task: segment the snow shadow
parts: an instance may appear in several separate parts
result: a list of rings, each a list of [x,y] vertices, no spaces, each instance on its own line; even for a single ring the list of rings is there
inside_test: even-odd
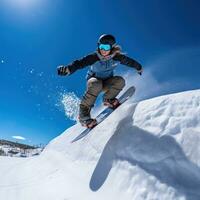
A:
[[[180,146],[175,140],[172,136],[168,135],[158,137],[153,134],[133,125],[133,120],[130,115],[120,121],[113,136],[109,140],[105,146],[98,162],[91,177],[90,184],[90,189],[93,191],[98,191],[105,182],[108,177],[114,163],[118,161],[127,161],[132,165],[137,166],[155,177],[161,182],[176,189],[177,192],[184,195],[187,200],[200,200],[200,168],[189,160],[187,158]]]

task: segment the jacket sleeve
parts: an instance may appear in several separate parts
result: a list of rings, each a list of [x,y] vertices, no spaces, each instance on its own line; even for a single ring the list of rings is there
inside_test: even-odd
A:
[[[91,53],[93,54],[90,54],[78,60],[73,61],[72,63],[67,66],[70,72],[70,74],[74,73],[76,70],[81,69],[85,67],[93,64],[99,60],[99,59],[96,53]]]
[[[119,61],[120,61],[121,64],[126,65],[130,67],[134,68],[139,71],[142,70],[142,65],[133,59],[123,54],[118,53],[118,54],[115,55],[113,59]]]

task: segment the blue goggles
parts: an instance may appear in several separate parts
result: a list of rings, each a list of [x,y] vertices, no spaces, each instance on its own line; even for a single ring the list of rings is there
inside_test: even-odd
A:
[[[111,45],[109,44],[99,44],[99,49],[102,50],[108,51],[111,50]]]

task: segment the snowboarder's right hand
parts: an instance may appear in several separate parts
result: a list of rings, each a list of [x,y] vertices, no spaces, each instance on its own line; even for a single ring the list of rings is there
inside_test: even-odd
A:
[[[142,67],[140,70],[137,70],[137,73],[141,76],[143,72],[143,71]]]
[[[63,76],[71,74],[70,73],[69,68],[67,66],[61,65],[62,66],[58,66],[57,70],[58,74],[59,75]]]

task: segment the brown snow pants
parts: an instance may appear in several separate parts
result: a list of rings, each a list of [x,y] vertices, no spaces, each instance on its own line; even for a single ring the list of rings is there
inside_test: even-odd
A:
[[[87,82],[87,89],[85,94],[84,95],[80,104],[81,105],[89,107],[92,107],[94,104],[98,95],[103,91],[104,93],[104,99],[110,99],[114,98],[118,95],[125,85],[125,79],[120,76],[114,76],[105,80],[98,79],[94,77],[90,78]]]

